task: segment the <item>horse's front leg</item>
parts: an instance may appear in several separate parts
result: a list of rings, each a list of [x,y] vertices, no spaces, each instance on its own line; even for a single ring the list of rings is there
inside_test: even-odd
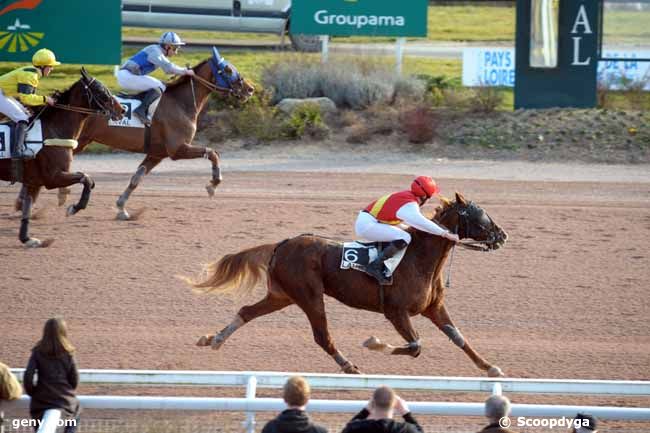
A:
[[[93,179],[89,176],[83,173],[80,173],[82,176],[79,181],[83,186],[83,190],[79,202],[68,207],[66,214],[69,216],[76,214],[77,212],[86,208],[90,197],[91,190],[95,187],[95,183]]]
[[[137,187],[145,175],[151,172],[152,169],[160,163],[163,159],[147,155],[140,165],[131,179],[129,184],[123,193],[121,194],[116,203],[118,210],[116,218],[119,220],[129,220],[131,217],[125,207],[127,201],[132,193]]]
[[[398,310],[394,311],[387,311],[385,315],[388,320],[392,323],[400,335],[407,341],[406,345],[400,347],[396,347],[386,343],[381,342],[378,338],[373,336],[364,342],[362,346],[374,351],[379,351],[393,355],[409,355],[413,357],[419,356],[421,351],[421,345],[417,331],[413,327],[408,312],[404,310]]]
[[[222,177],[219,162],[219,156],[217,152],[210,148],[186,145],[180,147],[172,158],[173,160],[184,159],[188,159],[205,158],[210,160],[212,164],[212,178],[206,186],[206,189],[210,197],[213,197],[217,186],[222,182]]]
[[[83,189],[82,194],[78,203],[69,206],[66,211],[66,215],[70,216],[75,214],[79,211],[86,208],[90,197],[90,191],[94,188],[95,184],[91,177],[81,172],[72,173],[65,171],[59,171],[50,175],[46,180],[45,184],[46,188],[50,189],[68,187],[75,184],[83,184]]]
[[[443,303],[436,305],[431,305],[421,314],[428,318],[446,335],[451,339],[451,341],[463,350],[479,369],[486,371],[489,377],[500,377],[504,376],[502,370],[498,367],[489,363],[474,350],[453,323]]]

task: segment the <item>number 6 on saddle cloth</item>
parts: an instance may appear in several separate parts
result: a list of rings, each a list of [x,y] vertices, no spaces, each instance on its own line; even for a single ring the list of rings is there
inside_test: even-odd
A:
[[[354,269],[372,275],[367,270],[367,266],[376,259],[380,252],[391,244],[391,242],[370,242],[366,243],[356,241],[343,243],[342,253],[340,269]],[[403,248],[390,258],[384,260],[384,274],[389,281],[388,285],[392,284],[392,276],[405,254],[407,248]]]

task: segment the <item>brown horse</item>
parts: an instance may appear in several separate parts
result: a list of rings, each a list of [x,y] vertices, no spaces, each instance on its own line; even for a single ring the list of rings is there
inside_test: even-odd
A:
[[[233,332],[251,320],[295,304],[305,312],[311,325],[315,341],[329,354],[346,373],[359,373],[358,368],[344,357],[336,348],[328,330],[323,296],[328,295],[351,307],[384,314],[408,344],[398,347],[387,345],[372,337],[363,344],[370,349],[382,351],[397,355],[419,356],[421,348],[419,337],[409,317],[420,314],[428,318],[468,355],[478,368],[487,372],[489,376],[501,376],[502,372],[498,367],[487,362],[473,349],[454,325],[444,305],[443,266],[454,244],[446,239],[410,228],[412,241],[394,275],[393,285],[380,288],[375,279],[361,272],[340,269],[342,247],[340,243],[311,235],[303,235],[277,243],[263,245],[226,256],[206,268],[207,280],[198,282],[182,278],[200,292],[225,291],[243,292],[250,291],[266,276],[268,291],[265,298],[254,304],[242,307],[231,323],[215,335],[202,336],[196,344],[218,349]],[[455,229],[461,239],[472,239],[481,245],[473,245],[474,249],[494,250],[505,244],[507,234],[496,225],[484,210],[456,193],[456,202],[443,201],[434,218],[439,224]]]
[[[22,217],[19,238],[22,243],[29,247],[47,246],[48,242],[44,243],[38,239],[29,237],[28,231],[31,208],[43,185],[48,189],[67,187],[79,183],[84,186],[79,202],[67,208],[67,215],[73,215],[87,206],[91,190],[94,186],[94,181],[86,174],[79,172],[74,173],[68,172],[74,155],[71,147],[45,145],[34,159],[25,160],[21,194],[16,202],[16,210],[22,210]],[[66,91],[55,95],[58,103],[53,107],[44,107],[41,113],[36,116],[41,120],[43,139],[76,140],[88,116],[100,114],[118,120],[123,116],[123,108],[119,102],[103,84],[91,76],[82,67],[81,78]],[[0,160],[0,180],[13,181],[11,177],[11,160]]]
[[[214,195],[215,189],[222,179],[217,152],[209,148],[191,145],[197,129],[198,116],[206,103],[210,94],[214,92],[244,101],[252,96],[254,89],[252,85],[241,76],[235,67],[224,60],[213,47],[213,56],[194,67],[196,78],[184,76],[169,84],[162,96],[155,113],[150,131],[150,143],[145,145],[145,128],[138,128],[109,126],[107,119],[96,116],[88,121],[79,138],[79,146],[75,152],[80,152],[91,142],[95,141],[116,149],[146,154],[126,189],[116,202],[118,210],[117,219],[128,220],[130,216],[125,207],[127,201],[142,179],[147,174],[164,159],[168,157],[173,160],[203,158],[209,159],[212,164],[212,178],[206,186],[210,198]],[[67,191],[60,191],[60,204],[64,204]]]

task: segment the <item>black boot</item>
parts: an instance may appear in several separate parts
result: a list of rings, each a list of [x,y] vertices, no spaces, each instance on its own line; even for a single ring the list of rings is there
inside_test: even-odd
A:
[[[142,100],[141,104],[132,112],[147,126],[151,126],[152,116],[149,116],[149,107],[162,96],[162,91],[158,88],[154,88],[147,91]]]
[[[19,121],[16,125],[14,133],[14,139],[12,140],[11,151],[11,160],[12,178],[14,182],[22,182],[23,172],[23,159],[32,159],[34,156],[30,149],[29,153],[25,147],[25,141],[28,123],[24,121]]]
[[[390,283],[390,280],[385,276],[384,269],[384,261],[394,256],[399,251],[408,245],[406,241],[400,239],[400,240],[393,241],[379,253],[377,257],[373,262],[369,263],[366,269],[367,273],[376,278],[381,285],[386,285]]]

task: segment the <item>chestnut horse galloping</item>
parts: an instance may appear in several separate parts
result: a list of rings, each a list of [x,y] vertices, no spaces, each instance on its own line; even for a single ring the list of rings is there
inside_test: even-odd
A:
[[[268,291],[265,298],[254,304],[242,307],[231,323],[215,335],[202,336],[196,344],[218,349],[230,335],[246,323],[256,318],[295,304],[305,312],[311,325],[315,341],[329,354],[346,373],[359,373],[359,369],[337,350],[328,330],[323,295],[328,295],[351,307],[384,314],[408,344],[398,347],[387,345],[372,337],[363,344],[370,349],[397,355],[419,356],[421,348],[418,333],[412,326],[410,317],[420,314],[428,318],[471,358],[478,368],[487,372],[489,376],[503,376],[500,368],[484,360],[469,344],[454,325],[444,305],[443,267],[454,244],[443,238],[409,228],[413,240],[393,276],[393,285],[384,287],[383,296],[375,279],[359,271],[340,269],[342,247],[341,243],[310,235],[303,235],[277,243],[263,245],[225,256],[207,267],[207,280],[198,282],[182,278],[200,292],[250,292],[266,275]],[[461,239],[472,239],[476,241],[473,249],[495,250],[501,247],[507,239],[506,233],[496,225],[484,210],[457,193],[455,202],[444,201],[434,217],[436,222],[455,231]]]
[[[81,172],[73,173],[69,171],[73,156],[73,148],[47,145],[36,154],[34,159],[24,161],[24,171],[21,192],[16,202],[16,210],[22,211],[22,215],[19,239],[27,247],[45,247],[49,242],[42,242],[38,239],[29,237],[28,229],[32,206],[43,185],[48,189],[67,187],[79,183],[83,185],[83,191],[79,202],[67,208],[67,215],[73,215],[87,206],[91,190],[94,186],[94,181],[87,175]],[[124,111],[120,103],[103,84],[91,76],[82,67],[81,72],[82,77],[66,91],[55,95],[58,103],[53,107],[45,107],[38,117],[41,122],[43,139],[76,140],[86,120],[91,115],[100,114],[106,118],[121,119]],[[3,158],[0,162],[0,179],[11,181],[11,161]]]
[[[105,118],[95,117],[88,121],[79,138],[79,146],[75,153],[81,152],[89,143],[95,141],[113,148],[146,155],[133,176],[128,186],[116,202],[118,210],[117,219],[128,220],[130,217],[125,206],[132,192],[137,188],[143,177],[147,174],[164,159],[168,157],[173,160],[203,158],[209,159],[212,164],[212,178],[206,186],[210,198],[214,195],[215,188],[222,180],[217,152],[209,148],[192,145],[197,128],[198,116],[206,103],[210,94],[214,92],[227,96],[231,95],[243,102],[251,97],[255,88],[240,75],[236,68],[221,58],[217,50],[213,47],[213,56],[193,67],[197,77],[184,76],[167,85],[155,112],[150,132],[150,146],[145,146],[145,128],[139,128],[110,126]],[[64,204],[67,191],[63,189],[59,196],[59,203]]]

